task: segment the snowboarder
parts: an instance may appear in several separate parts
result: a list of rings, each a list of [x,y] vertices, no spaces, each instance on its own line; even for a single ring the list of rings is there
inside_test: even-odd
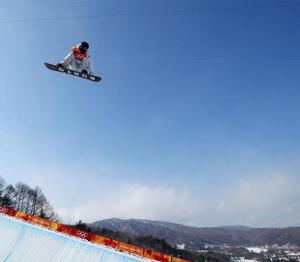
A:
[[[89,44],[86,42],[82,42],[77,45],[77,47],[73,47],[71,51],[61,62],[57,64],[58,67],[62,67],[66,69],[70,69],[73,70],[80,72],[84,74],[92,75],[93,73],[91,69],[91,60],[89,55],[88,54]]]

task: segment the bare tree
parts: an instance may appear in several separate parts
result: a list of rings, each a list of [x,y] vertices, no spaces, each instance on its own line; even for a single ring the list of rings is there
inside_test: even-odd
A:
[[[25,212],[27,211],[28,199],[28,191],[30,188],[27,184],[21,183],[20,182],[16,184],[15,189],[15,195],[16,201],[15,208],[20,211]]]
[[[30,189],[28,196],[29,196],[30,200],[29,214],[34,215],[38,214],[36,212],[37,208],[38,196],[43,193],[42,192],[40,188],[36,187],[34,189]]]
[[[3,191],[2,201],[2,205],[7,207],[11,207],[11,208],[15,206],[15,188],[11,185],[7,185]]]
[[[54,221],[59,221],[59,217],[54,211],[52,207],[40,188],[38,187],[32,188],[28,185],[20,182],[15,185],[16,186],[10,185],[5,186],[6,184],[5,180],[0,176],[0,204],[5,206],[15,208],[16,210],[21,211],[34,216],[40,216],[44,218],[50,219]]]
[[[2,197],[5,186],[6,183],[4,179],[0,176],[0,199]]]
[[[15,189],[13,185],[9,184],[10,185],[7,185],[4,191],[4,196],[6,199],[6,200],[9,204],[3,205],[10,207],[15,207]]]

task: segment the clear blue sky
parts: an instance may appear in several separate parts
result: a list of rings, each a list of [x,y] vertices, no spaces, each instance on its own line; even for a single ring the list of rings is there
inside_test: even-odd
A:
[[[21,181],[40,186],[61,216],[68,221],[76,219],[94,220],[113,216],[158,219],[202,226],[206,225],[243,224],[263,226],[284,226],[300,224],[299,190],[294,188],[299,181],[300,153],[300,73],[300,31],[300,1],[266,0],[188,0],[127,0],[123,1],[69,0],[12,0],[2,3],[0,13],[1,46],[0,81],[0,173],[10,183]],[[97,84],[46,70],[42,62],[58,62],[78,41],[88,41],[96,73],[103,77],[103,81]],[[102,15],[97,17],[41,21],[34,19],[85,16]],[[286,207],[286,213],[273,217],[279,205]]]

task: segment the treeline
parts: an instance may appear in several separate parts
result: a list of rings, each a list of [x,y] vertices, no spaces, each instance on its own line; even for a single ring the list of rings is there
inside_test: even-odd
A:
[[[0,176],[0,205],[16,209],[16,210],[24,212],[30,215],[37,216],[54,221],[59,221],[59,217],[54,211],[52,207],[40,188],[38,187],[31,188],[30,186],[24,183],[19,182],[14,185],[7,184],[5,180]]]

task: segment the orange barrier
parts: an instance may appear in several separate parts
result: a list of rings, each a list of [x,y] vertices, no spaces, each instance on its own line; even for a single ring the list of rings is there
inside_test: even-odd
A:
[[[171,262],[172,261],[172,257],[167,255],[163,254],[161,258],[162,260],[160,261],[167,262]]]
[[[73,236],[98,244],[113,248],[118,250],[124,252],[136,255],[158,261],[165,262],[189,262],[189,261],[169,256],[159,252],[149,249],[144,249],[140,247],[122,242],[117,241],[109,238],[97,235],[77,229],[78,228],[68,226],[47,220],[40,217],[34,216],[29,215],[23,212],[14,210],[15,209],[0,206],[0,213],[20,219],[27,222],[47,228],[47,229],[59,232]]]
[[[99,244],[110,247],[115,248],[119,245],[119,242],[115,240],[108,238],[97,235],[95,235],[93,242]]]
[[[10,216],[14,217],[16,215],[17,211],[11,208],[5,207],[0,206],[0,213]]]
[[[48,228],[49,229],[55,231],[57,231],[58,227],[59,224],[55,222],[51,222],[50,220],[50,224]]]
[[[172,257],[172,262],[189,262],[186,260],[174,257]]]
[[[70,234],[71,232],[71,227],[67,226],[63,224],[57,224],[57,228],[56,231],[67,234]]]
[[[31,223],[42,226],[42,227],[49,228],[50,224],[51,224],[50,221],[47,220],[36,216],[33,216],[30,220]]]
[[[163,254],[159,252],[154,251],[149,249],[146,249],[144,252],[144,257],[154,260],[165,262],[167,262],[171,261],[171,257]]]
[[[69,234],[73,236],[78,237],[85,240],[92,242],[93,242],[93,240],[95,236],[94,234],[83,231],[76,228],[70,228],[69,230]]]
[[[134,254],[139,256],[143,256],[144,250],[144,249],[137,246],[121,242],[120,241],[117,247],[117,249],[123,252],[126,252],[130,254]]]
[[[16,215],[15,213],[15,217],[25,221],[30,221],[32,217],[32,216],[20,211],[17,211]]]

